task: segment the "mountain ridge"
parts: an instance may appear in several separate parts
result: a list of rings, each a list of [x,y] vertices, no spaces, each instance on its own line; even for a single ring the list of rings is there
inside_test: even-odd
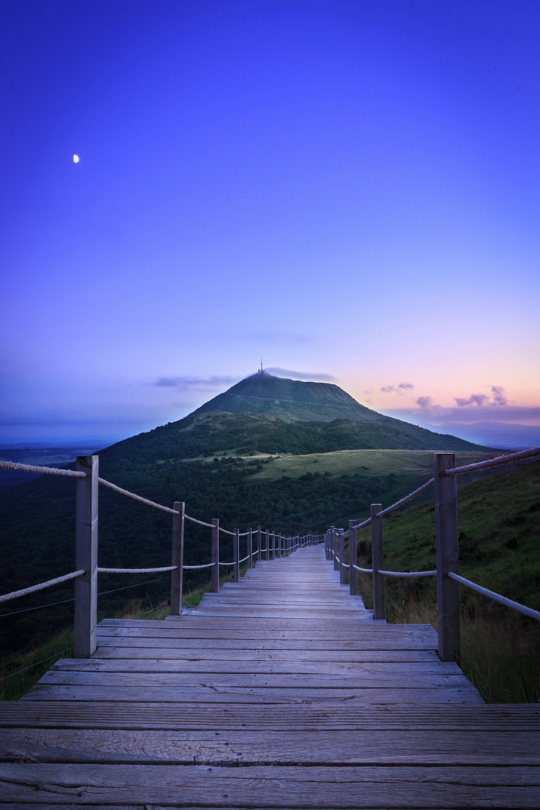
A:
[[[212,411],[226,411],[232,413],[265,413],[294,421],[331,421],[337,418],[359,421],[385,421],[390,419],[362,405],[336,384],[310,381],[300,381],[273,376],[267,373],[258,372],[241,381],[196,409],[191,415]]]

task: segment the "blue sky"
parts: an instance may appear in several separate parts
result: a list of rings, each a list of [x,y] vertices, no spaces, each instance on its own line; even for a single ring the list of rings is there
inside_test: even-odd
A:
[[[316,379],[329,376],[365,405],[421,423],[494,421],[540,425],[539,346],[540,93],[539,6],[538,2],[370,0],[140,2],[4,1],[0,55],[2,61],[0,202],[3,333],[1,364],[0,441],[127,436],[179,418],[256,368],[262,354],[266,365]]]

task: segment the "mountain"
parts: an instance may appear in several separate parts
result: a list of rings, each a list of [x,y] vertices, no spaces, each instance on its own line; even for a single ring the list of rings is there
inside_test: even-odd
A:
[[[262,452],[323,452],[346,449],[402,449],[483,450],[484,446],[451,436],[433,432],[381,414],[360,404],[336,384],[294,381],[259,372],[243,380],[194,411],[187,419],[199,418],[213,412],[225,412],[231,414],[257,414],[276,418],[282,422],[293,423],[286,431],[284,424],[273,423],[273,433],[288,433],[286,441],[280,446],[281,437],[275,436],[278,445]],[[303,442],[307,430],[312,435],[311,450],[292,446]],[[253,446],[251,435],[244,443],[252,449],[263,449],[260,445]],[[245,425],[249,432],[257,432],[252,420]],[[215,449],[229,449],[238,445],[237,441]],[[266,419],[263,432],[272,431]],[[185,419],[173,424],[183,427]],[[298,443],[292,436],[302,436]],[[195,431],[197,423],[191,423]],[[333,423],[331,427],[323,423]],[[211,429],[212,422],[206,425]]]
[[[304,382],[273,376],[266,372],[259,372],[244,379],[223,393],[213,398],[192,413],[197,414],[213,411],[224,411],[232,413],[263,413],[294,421],[330,421],[336,419],[350,419],[356,421],[379,421],[389,419],[361,405],[352,397],[336,385],[327,383]]]

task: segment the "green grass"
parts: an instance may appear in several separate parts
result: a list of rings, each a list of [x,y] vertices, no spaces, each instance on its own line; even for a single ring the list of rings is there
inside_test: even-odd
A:
[[[341,450],[341,451],[303,455],[287,455],[276,459],[271,463],[264,465],[263,469],[252,477],[252,481],[265,481],[274,480],[286,475],[292,478],[297,478],[308,473],[318,472],[322,474],[328,472],[334,476],[357,474],[366,478],[378,477],[392,474],[414,478],[421,477],[423,481],[433,476],[433,451],[415,450]],[[457,463],[465,465],[496,456],[498,452],[488,452],[465,451],[456,453]]]
[[[459,572],[462,576],[487,588],[535,609],[540,610],[540,463],[518,466],[514,471],[492,476],[464,486],[458,492],[458,511],[460,554]],[[540,624],[460,585],[460,602],[462,649],[462,668],[487,702],[535,702],[540,700]],[[430,570],[436,568],[434,507],[433,502],[422,504],[396,515],[389,516],[384,522],[384,566],[387,570],[404,571]],[[431,623],[436,630],[436,587],[434,578],[396,579],[386,577],[385,582],[385,613],[387,621],[394,623]],[[371,567],[370,529],[362,529],[358,535],[358,556],[360,567]],[[359,573],[359,588],[367,608],[372,604],[371,578]]]

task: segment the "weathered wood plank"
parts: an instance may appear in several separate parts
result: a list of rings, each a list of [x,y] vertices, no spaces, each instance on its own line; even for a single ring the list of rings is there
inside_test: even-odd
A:
[[[285,661],[289,660],[304,661],[314,660],[358,663],[411,662],[441,663],[434,650],[351,650],[346,647],[339,649],[318,649],[315,645],[308,649],[300,649],[280,644],[267,644],[263,647],[257,647],[248,640],[225,641],[217,639],[206,640],[196,639],[175,639],[173,645],[179,660],[230,660],[233,655],[236,660],[266,660]],[[98,653],[99,658],[93,657],[92,661],[101,660],[104,656],[104,648],[117,648],[121,657],[132,658],[131,650],[141,648],[157,649],[167,642],[146,638],[110,638],[106,637],[99,640],[100,649]],[[78,659],[59,659],[72,661]],[[153,657],[161,658],[159,654]]]
[[[344,702],[363,704],[427,703],[440,703],[483,702],[473,688],[462,687],[408,688],[286,688],[220,686],[200,684],[196,687],[137,687],[93,685],[47,685],[40,682],[21,698],[22,701],[56,700],[61,701],[88,700],[127,702],[154,702],[187,703],[203,702],[228,703],[265,703]]]
[[[51,669],[41,677],[38,688],[48,685],[66,685],[116,687],[161,687],[165,689],[206,687],[216,690],[229,687],[269,689],[365,689],[380,688],[403,689],[406,685],[407,689],[461,688],[464,692],[476,691],[462,673],[447,674],[441,673],[405,673],[385,672],[381,667],[378,672],[363,671],[359,673],[351,672],[331,673],[300,673],[291,671],[277,674],[269,672],[253,673],[249,667],[246,671],[216,672],[210,667],[206,672],[113,672],[101,670],[97,671],[81,668],[77,670]]]
[[[317,661],[315,652],[313,659],[296,658],[295,653],[287,652],[285,660],[279,660],[277,652],[264,659],[258,650],[246,656],[245,651],[236,651],[232,661],[230,651],[216,651],[210,650],[201,658],[193,657],[193,653],[188,653],[187,658],[172,660],[140,660],[128,658],[117,660],[94,658],[89,662],[79,659],[61,659],[54,664],[49,671],[120,672],[161,672],[165,673],[186,672],[234,673],[242,671],[282,674],[324,674],[329,675],[342,674],[357,677],[364,675],[378,676],[382,674],[394,677],[405,677],[420,674],[457,675],[464,677],[461,671],[454,662],[439,662],[433,659],[425,661],[374,662],[370,661],[354,662]]]
[[[540,713],[536,704],[424,704],[349,706],[345,703],[280,705],[248,704],[230,704],[223,706],[200,703],[192,705],[157,702],[117,703],[106,701],[74,701],[70,703],[50,701],[30,702],[7,702],[0,702],[0,727],[32,726],[41,727],[99,728],[185,730],[253,729],[286,730],[331,730],[364,731],[373,729],[402,730],[518,731],[525,730],[540,732]]]
[[[147,763],[156,762],[190,765],[238,763],[263,765],[280,764],[341,765],[384,764],[540,765],[540,732],[422,731],[371,730],[369,736],[359,734],[351,739],[350,731],[321,730],[313,731],[249,731],[241,730],[199,731],[152,731],[49,729],[0,729],[0,762],[86,762]]]
[[[450,766],[389,767],[381,766],[310,767],[279,766],[225,767],[216,766],[166,767],[162,765],[146,765],[1,763],[0,782],[4,801],[31,804],[48,800],[76,805],[105,803],[114,804],[128,803],[168,805],[178,807],[197,805],[222,807],[359,808],[385,807],[390,808],[512,807],[538,808],[540,772],[534,767]]]

